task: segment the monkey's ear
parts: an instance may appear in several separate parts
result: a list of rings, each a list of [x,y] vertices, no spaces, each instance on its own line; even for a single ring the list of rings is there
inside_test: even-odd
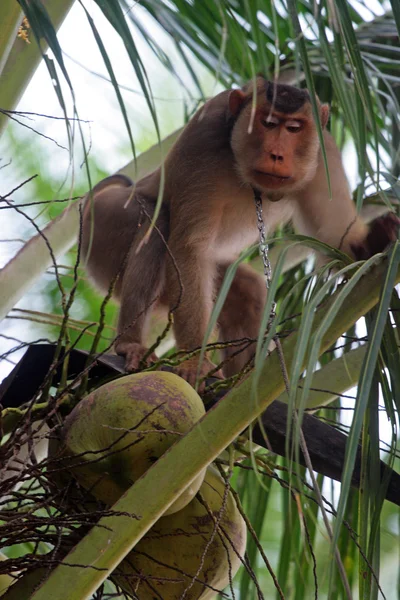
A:
[[[239,112],[246,98],[246,93],[240,89],[236,89],[231,91],[229,96],[228,103],[229,110],[232,116],[236,116]]]
[[[321,107],[320,111],[320,115],[321,125],[323,129],[326,127],[329,117],[329,105],[327,104],[322,104]]]

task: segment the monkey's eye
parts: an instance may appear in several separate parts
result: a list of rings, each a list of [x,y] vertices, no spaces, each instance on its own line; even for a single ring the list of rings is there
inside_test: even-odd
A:
[[[269,115],[261,120],[262,125],[268,129],[273,129],[278,126],[280,122],[278,118],[271,115]]]
[[[301,121],[293,120],[289,120],[288,122],[287,120],[285,126],[288,131],[292,133],[296,133],[300,131],[302,128],[302,123]]]

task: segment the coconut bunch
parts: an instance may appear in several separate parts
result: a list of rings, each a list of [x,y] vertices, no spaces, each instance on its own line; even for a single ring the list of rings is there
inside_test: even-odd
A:
[[[163,454],[206,413],[202,400],[188,383],[176,375],[166,372],[152,372],[125,376],[101,386],[81,400],[65,420],[58,443],[51,445],[51,456],[65,459],[69,474],[87,491],[107,506],[112,506],[154,463]],[[202,471],[125,558],[114,572],[112,578],[129,596],[142,600],[151,600],[155,598],[197,600],[212,599],[231,582],[242,561],[246,544],[246,526],[229,489],[217,470],[211,466]],[[57,480],[60,486],[65,486],[65,475]]]

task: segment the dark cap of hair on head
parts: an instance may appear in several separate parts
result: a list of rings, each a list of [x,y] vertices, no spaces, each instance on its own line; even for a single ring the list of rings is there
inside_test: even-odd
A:
[[[269,81],[265,82],[266,95],[267,101],[272,104],[275,110],[284,113],[293,113],[301,109],[305,102],[309,101],[309,94],[307,90],[295,88],[289,85],[276,83]]]

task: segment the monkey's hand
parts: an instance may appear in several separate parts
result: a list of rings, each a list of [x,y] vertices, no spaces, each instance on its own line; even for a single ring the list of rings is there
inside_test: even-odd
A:
[[[397,239],[400,226],[400,219],[393,213],[389,213],[378,218],[371,223],[368,234],[363,243],[359,245],[355,244],[351,246],[353,252],[357,260],[366,260],[375,254],[383,251],[393,242]]]
[[[129,372],[135,371],[142,367],[147,367],[159,360],[154,352],[147,356],[149,349],[139,343],[131,342],[116,343],[115,349],[118,355],[121,355],[125,357],[125,370]]]
[[[192,387],[196,387],[196,381],[199,380],[199,384],[197,390],[200,394],[204,392],[205,385],[205,381],[200,381],[201,379],[206,377],[211,370],[215,369],[215,365],[208,359],[205,357],[199,370],[198,365],[198,357],[196,356],[185,361],[180,365],[174,369],[177,375],[178,375],[187,381]],[[224,377],[221,370],[218,371],[212,374],[213,377],[224,379]]]

